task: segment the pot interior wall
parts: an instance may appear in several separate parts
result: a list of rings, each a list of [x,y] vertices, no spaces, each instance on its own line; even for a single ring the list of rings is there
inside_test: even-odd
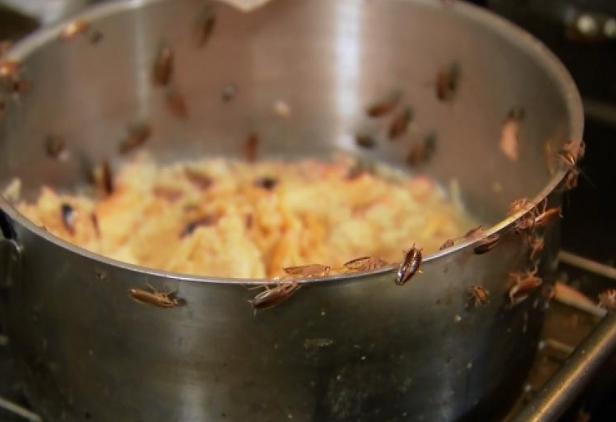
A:
[[[118,159],[117,148],[129,125],[145,121],[154,131],[147,146],[161,160],[223,155],[242,158],[244,143],[251,132],[261,138],[259,157],[299,158],[308,156],[325,157],[343,150],[438,178],[446,186],[456,179],[468,208],[479,218],[492,224],[500,219],[512,199],[535,196],[547,183],[550,176],[545,160],[545,143],[562,144],[570,131],[571,99],[566,99],[563,86],[555,78],[555,68],[546,68],[535,57],[542,52],[539,45],[511,42],[512,34],[501,30],[499,21],[485,25],[463,5],[443,12],[441,3],[397,1],[275,1],[251,13],[244,13],[222,3],[186,0],[169,2],[154,1],[140,8],[129,2],[122,13],[94,12],[90,32],[68,41],[61,40],[51,30],[44,48],[34,48],[23,61],[23,76],[31,85],[30,92],[9,100],[9,110],[0,123],[0,181],[2,186],[15,176],[22,178],[26,197],[32,197],[43,183],[66,189],[83,181],[88,167],[103,159]],[[364,114],[367,106],[395,91],[403,93],[402,104],[414,108],[414,119],[407,135],[393,142],[386,137],[393,116],[372,120]],[[171,87],[185,97],[189,118],[179,119],[169,112],[166,102],[166,89],[152,85],[153,62],[161,45],[172,47],[176,59]],[[520,128],[520,160],[512,161],[500,151],[499,142],[503,122],[513,107],[522,107],[526,113]],[[460,66],[460,80],[454,99],[440,102],[435,93],[436,74],[454,63]],[[410,147],[430,134],[437,136],[436,152],[429,164],[411,169],[404,161]],[[64,138],[72,156],[62,163],[46,156],[44,142],[49,135]],[[197,42],[204,12],[216,17],[214,29],[206,44],[200,47]],[[374,135],[379,147],[369,151],[358,149],[353,138],[359,133]],[[291,107],[291,115],[285,118],[273,112],[273,104],[280,99]],[[231,84],[238,89],[235,98],[225,102],[221,92]],[[103,35],[97,43],[92,42],[92,30]]]

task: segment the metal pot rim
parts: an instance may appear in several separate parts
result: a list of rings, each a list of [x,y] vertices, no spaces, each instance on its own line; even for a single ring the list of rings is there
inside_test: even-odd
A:
[[[567,108],[570,116],[569,127],[570,138],[580,144],[582,140],[584,123],[582,103],[579,92],[569,72],[555,55],[539,40],[529,33],[497,15],[472,4],[457,2],[452,5],[445,5],[427,0],[389,0],[419,3],[426,7],[445,7],[467,19],[474,21],[492,30],[516,45],[535,58],[558,83],[565,94]],[[6,212],[11,218],[36,235],[68,251],[105,264],[140,273],[185,282],[223,284],[243,284],[248,285],[277,284],[275,280],[261,280],[198,276],[164,271],[118,261],[89,251],[57,237],[37,226],[20,213],[0,194],[0,209]],[[93,7],[49,27],[38,30],[17,43],[7,54],[5,59],[21,61],[30,54],[58,37],[65,26],[70,23],[79,20],[93,22],[101,18],[166,0],[132,0],[126,1],[116,0]],[[423,259],[424,263],[443,258],[462,249],[471,247],[491,235],[508,229],[534,206],[538,205],[554,190],[560,185],[567,173],[565,169],[559,169],[551,178],[545,187],[531,199],[532,206],[506,217],[485,231],[482,236],[465,241],[427,256]],[[299,281],[304,284],[339,281],[346,281],[395,272],[397,265],[391,265],[380,269],[368,272],[336,275]],[[224,3],[226,0],[215,0]]]

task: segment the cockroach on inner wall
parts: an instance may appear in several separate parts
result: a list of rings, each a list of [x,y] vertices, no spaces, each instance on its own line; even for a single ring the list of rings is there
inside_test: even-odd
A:
[[[199,15],[197,19],[195,33],[196,43],[198,48],[204,47],[209,41],[212,35],[216,25],[216,17],[214,9],[207,4]]]
[[[364,256],[366,257],[355,258],[343,264],[347,270],[360,272],[367,271],[371,271],[387,266],[388,264],[387,262],[377,257]]]
[[[409,107],[404,107],[406,108],[394,117],[389,127],[388,132],[388,136],[390,140],[395,140],[406,133],[409,125],[413,118],[413,110]]]
[[[253,132],[249,136],[246,141],[244,145],[244,150],[246,161],[252,163],[256,161],[257,157],[257,151],[260,141],[260,140],[257,134]]]
[[[326,265],[316,264],[309,264],[305,265],[288,267],[283,268],[284,272],[288,275],[294,278],[311,278],[324,277],[328,275],[331,271],[331,267]]]
[[[398,285],[403,285],[407,283],[420,269],[422,261],[422,249],[416,248],[414,243],[413,246],[407,251],[405,253],[404,259],[400,265],[396,275],[395,282]]]
[[[259,293],[251,300],[249,302],[253,307],[255,311],[267,309],[279,305],[287,300],[300,288],[300,284],[295,281],[290,281],[288,282],[282,282],[274,288],[270,288],[264,285],[265,290]]]
[[[132,151],[146,143],[152,135],[152,129],[148,124],[144,123],[140,123],[132,125],[128,128],[128,132],[126,137],[120,142],[118,149],[121,154],[126,154]]]
[[[407,163],[411,166],[416,166],[424,164],[430,160],[434,153],[436,148],[436,134],[429,134],[424,140],[420,142],[413,145],[409,151],[406,159]]]
[[[376,146],[376,142],[373,136],[363,134],[359,134],[355,136],[355,141],[356,145],[362,148],[367,149],[371,149],[375,147]]]
[[[185,99],[184,95],[174,89],[170,89],[166,91],[165,97],[167,108],[173,116],[179,119],[184,119],[188,118],[188,108]]]
[[[152,80],[155,86],[166,86],[170,83],[174,69],[174,54],[172,48],[166,45],[162,45],[159,49],[155,58],[153,67]]]
[[[437,74],[435,87],[436,89],[436,95],[437,99],[444,102],[453,100],[459,88],[460,74],[460,67],[457,63],[453,63],[447,67],[441,70]]]
[[[129,290],[130,296],[137,302],[152,305],[163,308],[172,308],[185,305],[187,303],[184,299],[177,297],[177,292],[158,292],[152,287],[148,285],[148,290],[134,288]]]
[[[372,118],[377,118],[382,117],[392,112],[396,108],[400,101],[402,97],[399,92],[393,92],[385,98],[379,101],[374,103],[366,108],[366,115]]]

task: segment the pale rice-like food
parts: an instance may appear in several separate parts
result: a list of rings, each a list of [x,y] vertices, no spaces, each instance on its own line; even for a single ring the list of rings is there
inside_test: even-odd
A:
[[[223,159],[208,159],[162,166],[142,155],[123,167],[116,176],[114,194],[103,197],[59,193],[45,186],[35,203],[19,203],[18,208],[25,216],[55,235],[89,250],[121,261],[167,271],[218,277],[261,278],[283,276],[285,267],[316,263],[332,266],[332,273],[340,270],[345,262],[361,256],[375,256],[393,264],[401,259],[404,249],[415,243],[427,253],[435,251],[444,240],[457,237],[475,225],[472,219],[450,201],[435,182],[425,177],[412,177],[383,168],[348,177],[356,161],[343,157],[332,162],[308,160],[293,163],[268,161],[253,163],[235,162]],[[63,219],[62,204],[68,204],[74,211],[71,216],[72,230]]]

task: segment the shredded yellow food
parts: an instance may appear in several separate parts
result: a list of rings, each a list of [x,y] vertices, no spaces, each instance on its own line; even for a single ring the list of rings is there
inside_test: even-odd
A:
[[[435,251],[444,240],[459,236],[473,226],[473,221],[446,197],[435,182],[425,177],[412,177],[381,168],[371,172],[357,172],[356,162],[348,157],[329,162],[316,161],[243,163],[220,159],[207,159],[162,166],[142,156],[123,166],[114,179],[115,189],[109,196],[61,194],[45,186],[35,203],[21,203],[17,206],[25,216],[55,235],[89,250],[122,261],[168,271],[209,276],[245,278],[260,278],[281,276],[285,267],[317,263],[331,266],[334,270],[353,258],[370,255],[394,263],[401,259],[404,250],[414,243],[426,253]]]

